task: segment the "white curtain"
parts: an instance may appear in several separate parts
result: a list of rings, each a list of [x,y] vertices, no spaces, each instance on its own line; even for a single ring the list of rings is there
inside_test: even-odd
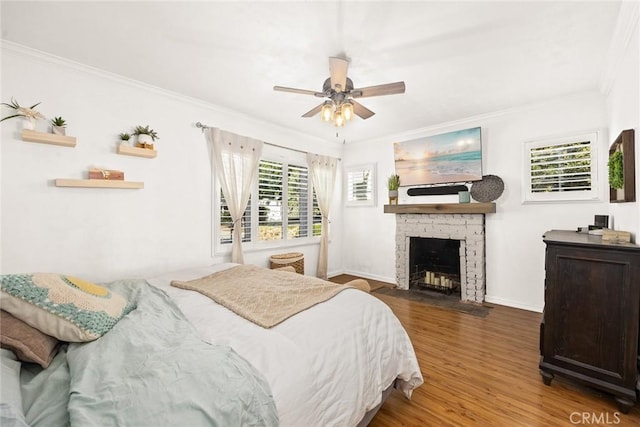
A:
[[[206,128],[204,132],[206,137],[212,170],[214,170],[219,181],[233,222],[232,247],[231,262],[243,264],[242,241],[242,217],[247,206],[257,174],[263,146],[263,142],[215,128]]]
[[[320,245],[320,252],[318,260],[317,273],[317,277],[327,279],[328,250],[329,232],[329,215],[334,191],[336,174],[338,159],[326,156],[308,153],[307,158],[310,174],[322,216],[322,231]]]

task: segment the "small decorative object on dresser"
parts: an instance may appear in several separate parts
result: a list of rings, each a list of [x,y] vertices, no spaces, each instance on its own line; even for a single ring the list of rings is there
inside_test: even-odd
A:
[[[389,192],[389,204],[398,204],[398,189],[400,185],[400,178],[398,174],[394,174],[389,176],[387,185]]]
[[[66,120],[61,117],[54,117],[54,118],[50,120],[52,133],[58,135],[66,135]]]

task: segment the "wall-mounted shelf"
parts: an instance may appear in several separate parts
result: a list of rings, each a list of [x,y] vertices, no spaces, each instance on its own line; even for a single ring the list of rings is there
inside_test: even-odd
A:
[[[39,132],[25,129],[26,130],[22,130],[21,136],[23,141],[29,142],[33,142],[69,147],[76,147],[76,138],[71,136],[60,135],[48,133]]]
[[[439,203],[437,204],[408,204],[384,205],[384,213],[407,214],[477,214],[496,213],[496,203]]]
[[[610,203],[635,202],[636,198],[635,193],[635,165],[634,142],[634,129],[628,129],[621,132],[610,148],[609,153],[610,157],[615,151],[621,151],[623,155],[623,164],[624,186],[620,191],[610,187]]]
[[[114,180],[92,179],[56,179],[54,184],[58,187],[69,187],[92,188],[108,188],[131,189],[139,189],[144,188],[144,182],[138,182]]]
[[[117,154],[133,156],[149,158],[155,158],[157,155],[157,151],[155,150],[143,148],[133,147],[126,143],[120,143],[117,148]]]

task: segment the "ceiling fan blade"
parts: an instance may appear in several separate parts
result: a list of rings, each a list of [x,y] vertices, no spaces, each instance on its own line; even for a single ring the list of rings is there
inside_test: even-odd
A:
[[[330,57],[329,60],[330,69],[331,87],[337,92],[341,92],[345,91],[347,80],[348,61],[344,59],[335,57]]]
[[[355,89],[351,91],[351,96],[355,98],[389,95],[403,93],[405,92],[405,83],[402,81],[398,82],[385,84],[360,88]]]
[[[319,97],[324,97],[324,93],[308,90],[292,88],[280,86],[275,86],[272,88],[276,91],[280,91],[293,93],[309,95],[313,95]]]
[[[313,108],[313,109],[302,115],[302,117],[310,117],[314,116],[320,112],[322,108],[323,104],[321,104],[317,106]]]
[[[354,108],[353,109],[354,113],[363,119],[367,119],[375,114],[374,112],[365,107],[361,104],[353,100],[351,100],[352,103]]]

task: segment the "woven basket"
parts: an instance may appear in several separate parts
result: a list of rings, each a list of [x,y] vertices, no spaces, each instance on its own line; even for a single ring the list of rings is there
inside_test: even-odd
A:
[[[283,267],[287,266],[291,266],[295,268],[296,272],[300,274],[304,274],[304,253],[295,252],[293,253],[289,253],[273,255],[270,258],[270,267],[271,269]]]

